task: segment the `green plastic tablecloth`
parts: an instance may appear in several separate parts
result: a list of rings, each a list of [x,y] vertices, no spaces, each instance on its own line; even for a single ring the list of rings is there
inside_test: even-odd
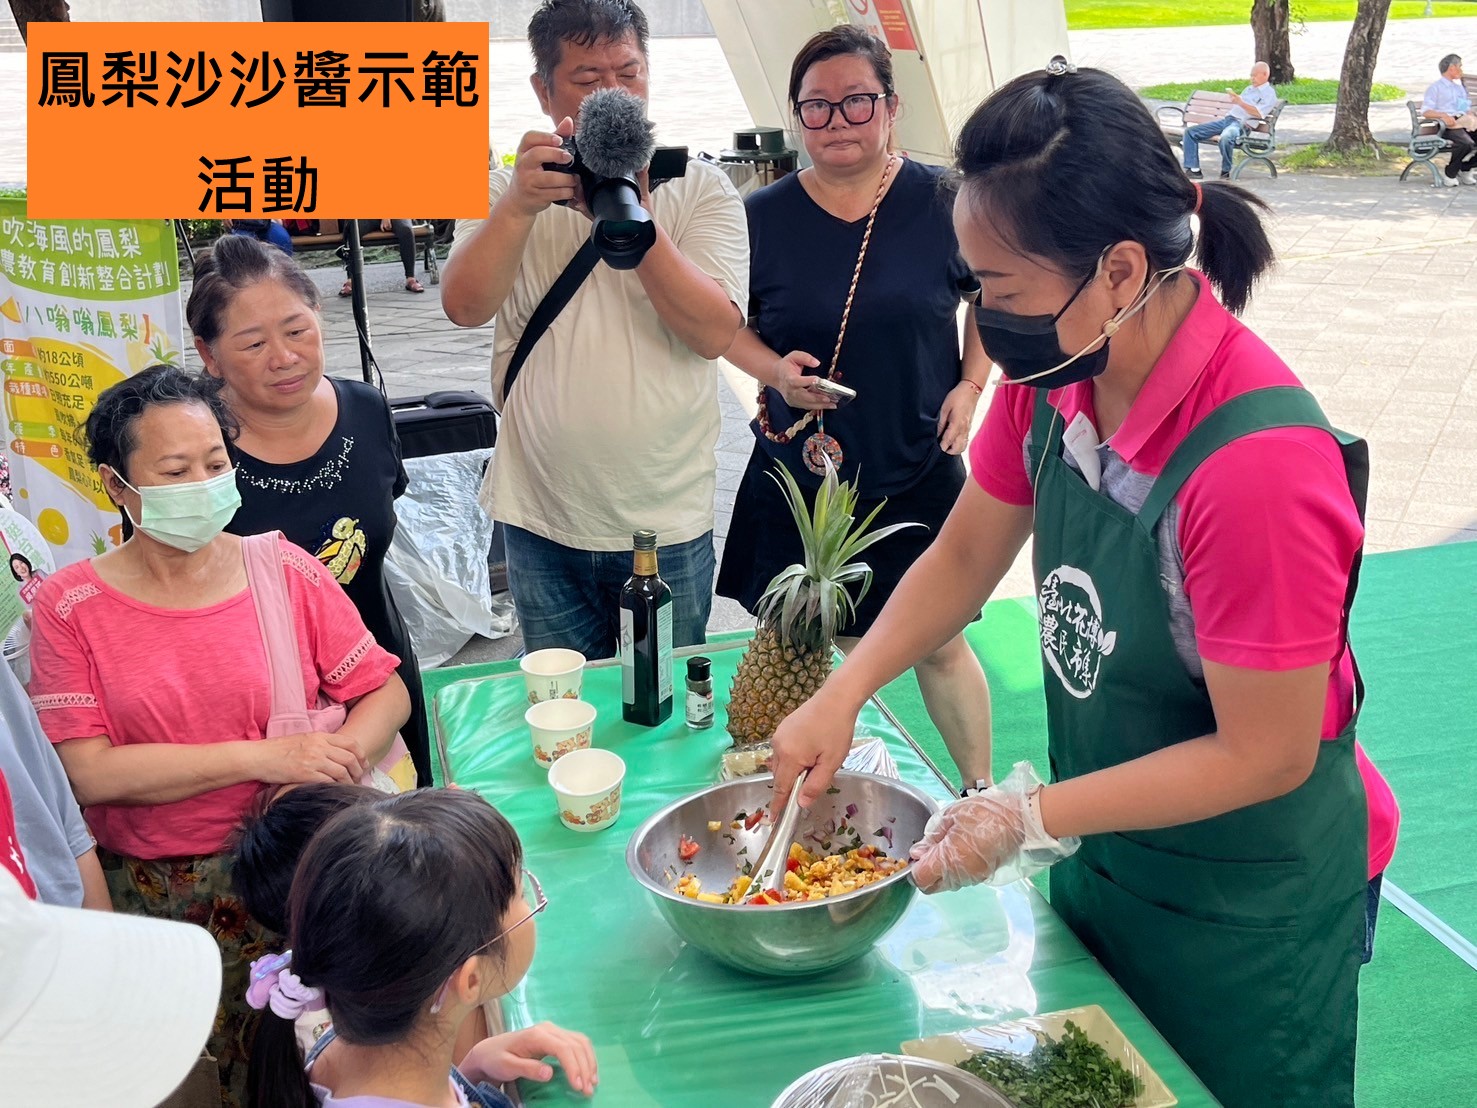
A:
[[[719,710],[714,728],[699,732],[685,727],[680,698],[672,720],[650,730],[621,720],[619,668],[600,664],[586,668],[582,695],[599,710],[593,744],[619,752],[627,766],[621,813],[614,829],[579,834],[561,826],[546,771],[536,765],[523,715],[528,703],[516,662],[496,667],[493,675],[452,683],[435,695],[433,715],[447,779],[481,793],[511,820],[550,899],[538,925],[538,954],[526,979],[503,1005],[509,1027],[546,1020],[587,1033],[596,1046],[601,1082],[595,1101],[621,1108],[709,1106],[715,1096],[730,1104],[767,1105],[795,1078],[826,1061],[866,1052],[897,1052],[904,1041],[1023,1015],[1100,1004],[1185,1106],[1214,1105],[1215,1101],[1027,881],[999,890],[982,887],[916,900],[903,920],[868,955],[846,967],[809,979],[765,979],[730,971],[679,940],[626,869],[624,854],[629,837],[647,817],[674,800],[716,783],[721,752],[729,746],[722,712],[742,641],[708,646]],[[945,800],[949,789],[895,722],[873,702],[859,720],[859,732],[884,737],[902,778]],[[548,1085],[521,1083],[527,1104],[587,1104],[557,1077]],[[678,690],[685,663],[678,657]]]

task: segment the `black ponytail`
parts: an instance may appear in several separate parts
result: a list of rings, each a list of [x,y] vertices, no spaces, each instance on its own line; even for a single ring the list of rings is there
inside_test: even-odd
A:
[[[304,1057],[297,1043],[295,1022],[279,1016],[268,1007],[260,1013],[250,1051],[247,1075],[247,1108],[318,1108],[304,1064]]]
[[[1213,284],[1226,308],[1238,315],[1247,306],[1255,283],[1274,263],[1274,252],[1263,222],[1263,214],[1269,207],[1263,199],[1236,185],[1218,181],[1202,184],[1199,216],[1200,226],[1195,253],[1197,266]]]
[[[1187,263],[1194,248],[1196,261],[1228,309],[1237,313],[1246,307],[1255,283],[1273,263],[1273,251],[1261,219],[1267,204],[1238,186],[1213,181],[1198,189],[1185,175],[1169,143],[1135,92],[1102,70],[1056,66],[1012,79],[982,102],[963,127],[956,143],[956,186],[973,216],[989,222],[996,234],[1021,253],[1043,259],[1074,279],[1091,275],[1105,249],[1123,240],[1142,244],[1152,271],[1170,269]],[[1200,238],[1196,246],[1189,221],[1199,198]]]

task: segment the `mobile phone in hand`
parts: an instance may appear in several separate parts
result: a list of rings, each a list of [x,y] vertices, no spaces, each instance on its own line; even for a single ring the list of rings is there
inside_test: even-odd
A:
[[[838,407],[843,407],[857,397],[856,391],[848,387],[825,378],[818,378],[806,383],[811,387],[835,399]]]

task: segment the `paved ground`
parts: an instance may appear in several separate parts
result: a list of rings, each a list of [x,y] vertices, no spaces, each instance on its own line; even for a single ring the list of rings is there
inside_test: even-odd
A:
[[[1477,191],[1398,187],[1388,180],[1288,177],[1247,182],[1273,205],[1280,263],[1245,318],[1300,374],[1339,425],[1370,440],[1373,462],[1367,549],[1381,551],[1455,540],[1477,540],[1477,367],[1470,320],[1477,318]],[[375,266],[368,281],[375,348],[394,395],[452,387],[487,389],[491,328],[462,331],[443,318],[434,286],[423,297],[402,293],[396,266]],[[724,540],[735,489],[753,439],[747,429],[752,391],[745,377],[725,366],[724,429],[718,448],[717,536]],[[347,301],[333,295],[341,275],[327,268],[315,272],[323,290],[331,366],[344,374],[357,371],[358,358]],[[748,626],[748,616],[728,601],[716,602],[713,629]],[[469,647],[460,660],[508,656],[518,644],[506,641]],[[1022,562],[1002,584],[1000,596],[1028,593],[1029,576]]]

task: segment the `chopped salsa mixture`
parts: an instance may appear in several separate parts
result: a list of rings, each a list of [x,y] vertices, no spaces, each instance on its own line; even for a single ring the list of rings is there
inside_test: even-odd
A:
[[[812,853],[799,843],[793,843],[790,849],[783,890],[745,898],[753,878],[748,873],[736,877],[726,892],[703,892],[699,878],[691,874],[682,875],[673,889],[680,894],[710,903],[768,905],[791,902],[817,900],[845,894],[899,872],[908,865],[907,861],[889,857],[870,845],[860,845],[841,853],[822,855]]]

